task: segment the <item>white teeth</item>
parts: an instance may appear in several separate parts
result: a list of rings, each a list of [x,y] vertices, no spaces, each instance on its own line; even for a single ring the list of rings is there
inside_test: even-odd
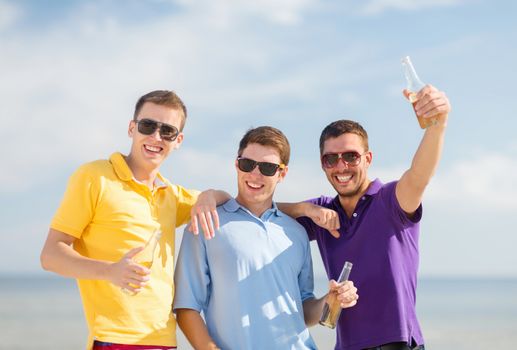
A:
[[[144,145],[145,149],[149,151],[154,152],[156,153],[161,151],[161,147],[146,145]]]
[[[337,176],[335,177],[339,180],[337,181],[344,182],[349,181],[352,177],[352,175],[347,175],[349,176]]]
[[[249,186],[255,189],[258,189],[262,187],[263,186],[259,184],[255,184],[253,183],[247,182],[248,186]]]

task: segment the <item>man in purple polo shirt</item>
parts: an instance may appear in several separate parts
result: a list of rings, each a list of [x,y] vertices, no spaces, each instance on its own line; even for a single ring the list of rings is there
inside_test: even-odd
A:
[[[372,153],[369,149],[367,132],[357,122],[341,120],[332,123],[323,130],[320,139],[321,166],[328,180],[338,194],[334,198],[323,196],[298,204],[279,204],[281,210],[294,217],[307,229],[310,239],[316,239],[329,278],[336,279],[345,261],[351,261],[354,266],[352,273],[354,283],[361,292],[361,301],[353,308],[342,313],[337,326],[337,343],[335,349],[344,350],[377,349],[401,350],[424,349],[424,341],[415,311],[417,275],[419,259],[418,245],[423,193],[437,167],[441,154],[450,105],[446,95],[428,84],[417,95],[418,102],[414,105],[416,114],[425,118],[432,118],[437,122],[426,129],[410,167],[398,181],[383,184],[379,179],[368,180],[367,171],[372,161]],[[403,93],[408,97],[409,91]]]

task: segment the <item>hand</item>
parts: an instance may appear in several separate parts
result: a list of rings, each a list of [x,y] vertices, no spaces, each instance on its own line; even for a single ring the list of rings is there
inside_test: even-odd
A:
[[[418,116],[425,118],[431,118],[436,116],[441,125],[445,126],[447,121],[448,115],[451,109],[449,101],[445,93],[431,85],[427,85],[419,91],[416,96],[417,101],[414,106],[415,112]],[[410,91],[406,89],[402,92],[406,98],[409,98]]]
[[[217,202],[213,190],[208,190],[201,193],[191,210],[191,222],[189,226],[189,231],[196,235],[199,234],[199,225],[200,225],[206,239],[212,239],[215,235],[215,230],[219,230],[219,218],[217,212]]]
[[[312,219],[314,223],[330,232],[330,234],[336,238],[340,237],[338,230],[340,227],[340,223],[338,214],[336,211],[312,204],[307,212],[307,216]]]
[[[108,270],[108,279],[111,283],[129,291],[131,294],[135,294],[141,291],[142,288],[146,285],[149,280],[150,270],[132,260],[135,255],[144,249],[143,245],[142,247],[138,247],[131,250],[127,253],[117,262],[110,264]]]
[[[357,289],[354,285],[352,281],[346,281],[342,283],[338,284],[334,279],[329,282],[329,294],[333,293],[337,294],[336,295],[338,301],[339,299],[341,308],[348,308],[353,306],[357,304],[357,301],[359,297],[357,293]]]

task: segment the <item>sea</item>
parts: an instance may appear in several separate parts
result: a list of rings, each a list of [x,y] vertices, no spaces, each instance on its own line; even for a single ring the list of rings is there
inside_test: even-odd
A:
[[[426,349],[482,350],[493,349],[517,349],[517,279],[495,279],[421,278],[419,282],[417,296],[417,310],[426,341]],[[78,290],[74,280],[49,275],[31,276],[0,276],[0,349],[11,350],[64,350],[85,349],[87,331]],[[310,329],[319,349],[330,350],[334,348],[335,338],[334,331],[318,325]],[[177,349],[192,349],[178,329],[179,344]],[[326,286],[326,282],[317,280],[315,285]]]

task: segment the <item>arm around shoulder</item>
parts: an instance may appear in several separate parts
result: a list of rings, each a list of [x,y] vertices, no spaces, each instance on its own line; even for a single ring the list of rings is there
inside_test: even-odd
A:
[[[195,234],[199,234],[199,225],[207,239],[213,238],[215,235],[215,231],[219,229],[219,218],[217,212],[217,206],[223,204],[232,198],[229,194],[223,191],[210,189],[204,191],[199,195],[197,200],[191,211],[191,222],[189,227],[189,231]]]
[[[332,236],[339,238],[340,235],[338,231],[340,227],[339,215],[336,211],[308,202],[299,202],[297,203],[277,203],[278,208],[283,212],[295,219],[304,216],[308,217],[317,225],[329,231]]]

